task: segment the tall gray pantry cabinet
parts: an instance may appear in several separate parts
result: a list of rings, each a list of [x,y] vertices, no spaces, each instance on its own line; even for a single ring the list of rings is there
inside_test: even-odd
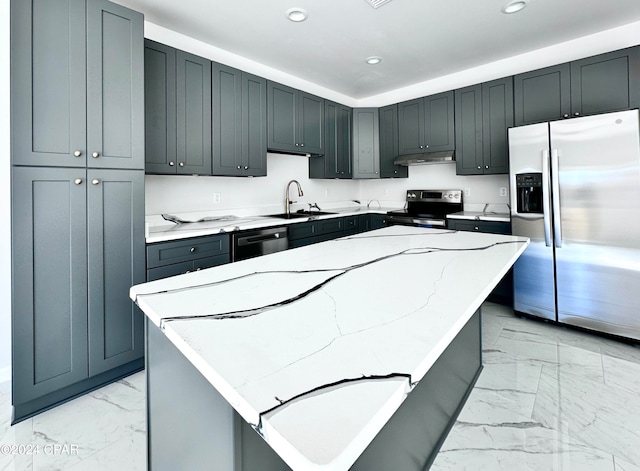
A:
[[[128,298],[129,286],[145,281],[144,240],[144,94],[143,15],[104,0],[11,0],[12,193],[12,387],[14,422],[143,368],[143,321]]]

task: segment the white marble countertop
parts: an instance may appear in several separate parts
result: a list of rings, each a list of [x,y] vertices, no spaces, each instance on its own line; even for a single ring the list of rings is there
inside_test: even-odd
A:
[[[447,215],[448,220],[449,219],[478,220],[483,221],[510,222],[510,213],[495,212],[471,211],[462,211]]]
[[[385,228],[131,287],[130,294],[147,316],[237,411],[294,470],[348,470],[493,289],[529,243],[521,237],[398,226]]]
[[[387,206],[374,203],[369,206],[353,202],[349,203],[341,202],[336,206],[322,204],[322,212],[331,212],[332,214],[286,219],[266,216],[268,215],[282,213],[282,208],[270,208],[240,209],[221,211],[205,211],[186,213],[174,213],[184,219],[190,221],[196,221],[204,218],[211,219],[203,222],[194,222],[183,224],[177,224],[163,219],[161,215],[146,215],[146,243],[152,243],[238,231],[244,230],[293,224],[318,219],[323,219],[373,213],[385,214],[391,210],[397,210],[402,205]],[[293,205],[291,212],[295,212],[299,209],[307,209],[300,205]]]

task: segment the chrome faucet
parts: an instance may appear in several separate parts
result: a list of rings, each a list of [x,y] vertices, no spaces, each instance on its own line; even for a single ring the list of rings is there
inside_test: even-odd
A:
[[[285,210],[287,215],[291,214],[290,213],[290,207],[291,203],[296,203],[296,201],[291,201],[289,197],[289,193],[291,184],[294,183],[297,185],[298,194],[299,198],[303,196],[303,192],[300,183],[296,180],[290,180],[286,187],[285,194]]]

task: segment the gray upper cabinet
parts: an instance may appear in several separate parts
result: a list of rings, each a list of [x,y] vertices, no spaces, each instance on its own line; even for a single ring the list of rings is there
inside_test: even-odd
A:
[[[176,173],[176,118],[176,49],[147,39],[145,43],[145,169],[146,173]]]
[[[575,61],[517,75],[514,79],[515,125],[523,125],[546,121],[628,109],[640,106],[640,47],[636,46]]]
[[[397,105],[393,104],[379,109],[380,132],[379,136],[380,164],[380,176],[383,178],[404,178],[408,177],[408,167],[395,165],[393,163],[398,154],[398,123],[397,116],[398,110]]]
[[[266,132],[266,80],[239,70],[221,64],[213,63],[212,73],[213,93],[213,175],[244,176],[266,176],[267,137]]]
[[[353,110],[353,155],[354,159],[353,174],[353,178],[380,178],[379,118],[378,108],[357,108]]]
[[[211,61],[150,40],[145,40],[144,56],[145,78],[145,136],[146,144],[145,171],[151,174],[192,174],[207,175],[211,174],[211,119]]]
[[[179,50],[176,53],[176,77],[177,91],[176,95],[177,105],[177,134],[176,138],[177,148],[177,173],[207,175],[211,173],[212,140],[211,75],[211,61]]]
[[[37,2],[27,0],[11,2],[12,63],[11,68],[13,165],[24,165],[110,168],[144,168],[143,45],[138,39],[142,37],[143,19],[141,14],[104,0],[63,0],[55,2]]]
[[[325,99],[324,117],[325,121],[325,133],[324,156],[309,158],[309,178],[315,178],[337,179],[344,178],[352,178],[352,132],[353,112],[351,108]]]
[[[456,171],[458,175],[491,174],[508,174],[508,148],[507,129],[513,126],[513,78],[509,77],[460,89],[455,91],[456,137]]]
[[[438,94],[405,102],[398,104],[398,127],[399,155],[403,155],[428,152],[446,151],[455,150],[454,113],[454,94],[452,90]]]
[[[324,99],[268,80],[267,84],[268,134],[268,149],[278,152],[317,154],[323,154],[324,138]]]

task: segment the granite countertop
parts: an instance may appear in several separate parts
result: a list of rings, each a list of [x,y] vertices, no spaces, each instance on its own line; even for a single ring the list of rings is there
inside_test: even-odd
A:
[[[294,470],[348,470],[446,348],[527,246],[527,238],[501,235],[398,226],[385,228],[131,287],[130,294],[146,315],[236,410]]]
[[[400,206],[382,206],[374,203],[370,208],[366,205],[342,203],[344,204],[336,207],[322,205],[322,211],[333,213],[292,219],[286,219],[267,216],[271,214],[276,214],[284,212],[282,208],[243,209],[239,209],[224,211],[205,211],[175,214],[188,221],[208,220],[201,222],[192,222],[184,224],[177,224],[163,219],[161,215],[147,215],[146,220],[146,243],[153,243],[195,237],[268,227],[288,225],[312,220],[323,219],[373,213],[384,214],[391,210],[397,210]],[[302,207],[296,206],[291,209],[292,214]]]

